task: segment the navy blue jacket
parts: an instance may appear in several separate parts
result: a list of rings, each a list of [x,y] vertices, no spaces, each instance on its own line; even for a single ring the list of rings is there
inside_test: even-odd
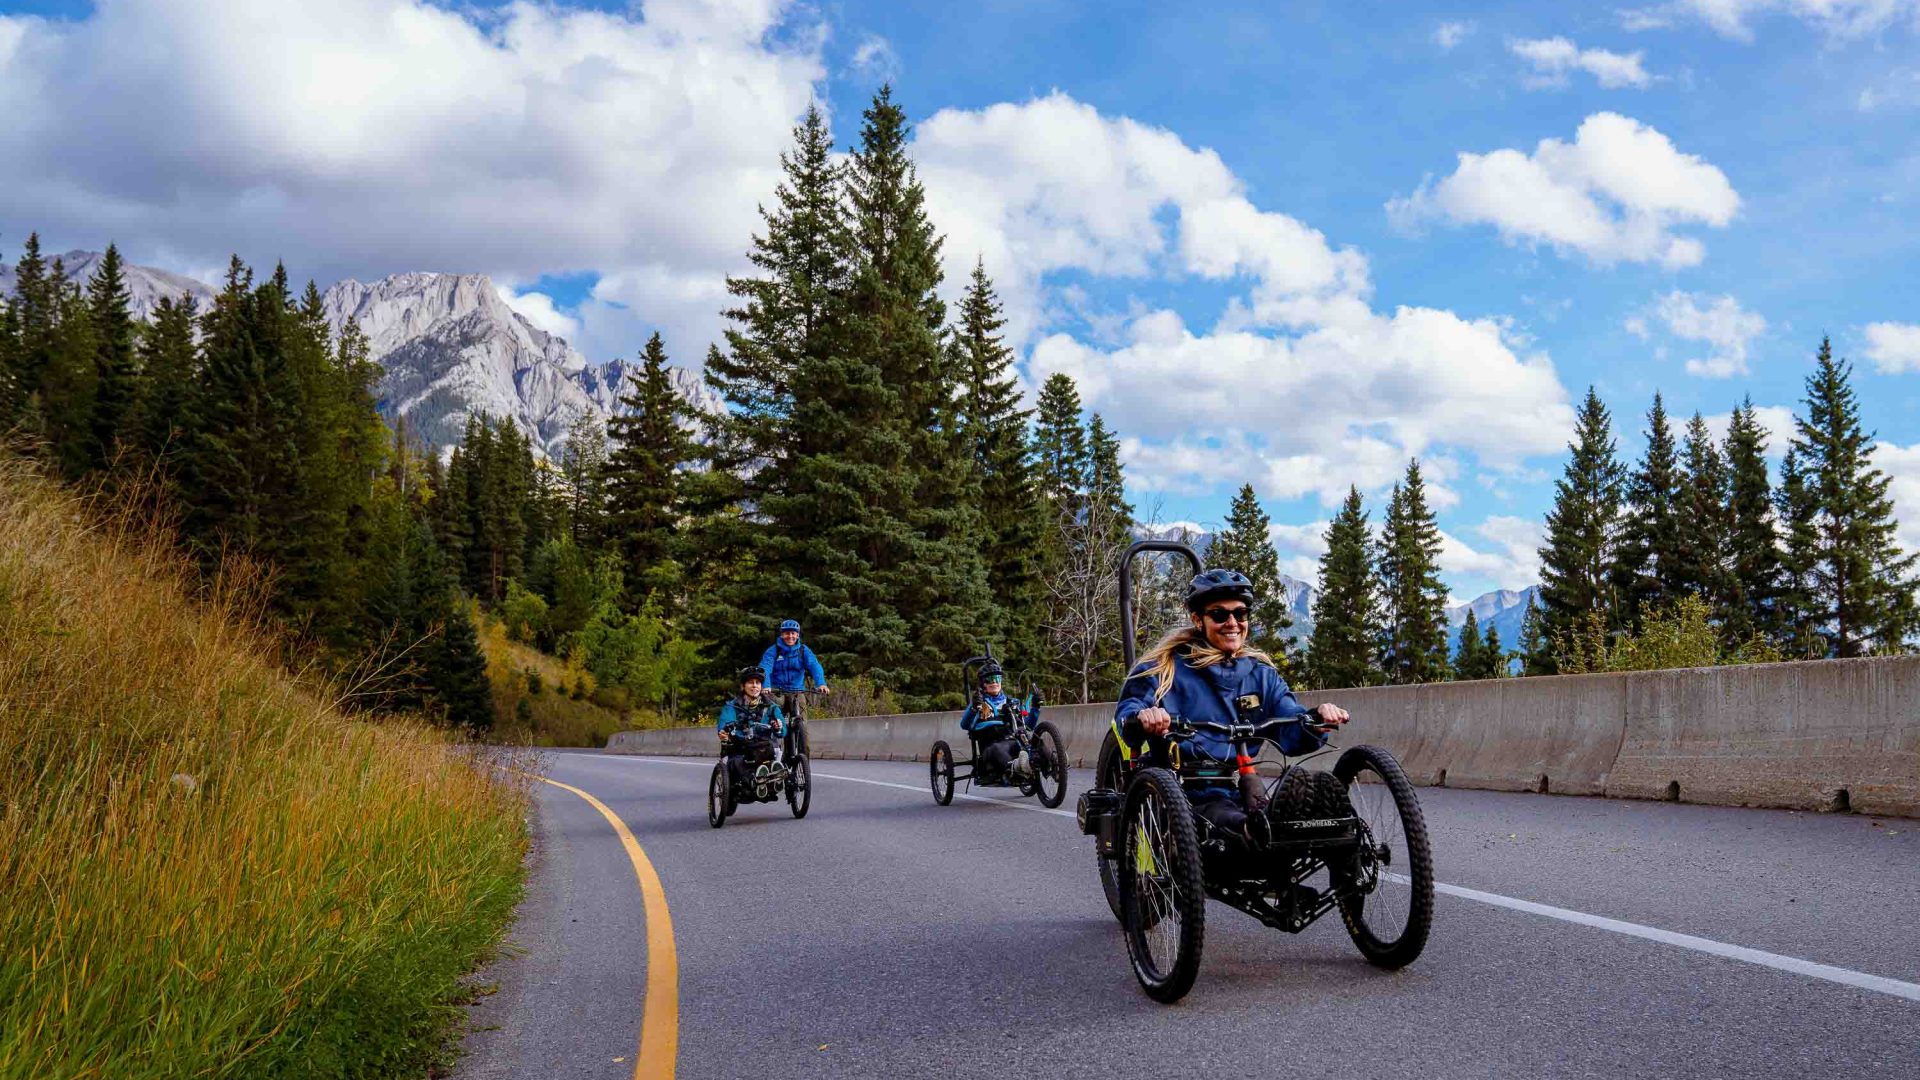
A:
[[[805,679],[809,674],[816,686],[825,684],[824,671],[817,658],[802,640],[790,648],[775,640],[762,655],[760,666],[766,677],[766,685],[771,689],[788,692],[806,690]]]
[[[971,703],[960,720],[961,727],[968,732],[984,735],[995,734],[994,729],[1004,727],[1004,722],[999,716],[1011,703],[1015,720],[1024,728],[1028,723],[1028,709],[1025,702],[1011,698],[1003,692],[999,695],[986,697],[984,701],[989,708],[981,708]]]
[[[1262,719],[1300,718],[1308,713],[1273,667],[1243,656],[1199,669],[1188,666],[1184,651],[1176,658],[1173,683],[1159,705],[1181,721],[1229,724],[1240,722],[1235,700],[1246,693],[1260,695]],[[1153,697],[1157,682],[1145,664],[1137,666],[1124,685],[1115,714],[1129,740],[1139,739],[1139,725],[1130,723],[1138,712],[1155,705]],[[1313,731],[1298,721],[1281,726],[1274,735],[1282,752],[1296,756],[1322,747],[1327,735]],[[1230,762],[1234,759],[1231,741],[1213,732],[1200,731],[1180,742],[1183,756],[1201,755]]]

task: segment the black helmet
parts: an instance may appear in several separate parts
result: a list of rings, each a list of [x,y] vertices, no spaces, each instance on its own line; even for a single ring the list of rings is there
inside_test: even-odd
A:
[[[979,670],[978,679],[981,683],[997,679],[1004,679],[1004,670],[1000,664],[989,659]]]
[[[1191,613],[1201,611],[1209,602],[1225,599],[1237,599],[1251,605],[1254,598],[1253,582],[1246,576],[1236,571],[1224,569],[1211,569],[1191,579],[1185,605]]]
[[[736,679],[736,684],[743,685],[750,680],[765,683],[765,673],[759,666],[748,666],[739,670]]]

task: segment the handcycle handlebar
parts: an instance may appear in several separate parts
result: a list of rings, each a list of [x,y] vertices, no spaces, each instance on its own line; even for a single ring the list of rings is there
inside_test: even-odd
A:
[[[720,733],[723,738],[755,738],[763,735],[770,736],[776,731],[772,724],[746,721],[738,721],[720,729]]]

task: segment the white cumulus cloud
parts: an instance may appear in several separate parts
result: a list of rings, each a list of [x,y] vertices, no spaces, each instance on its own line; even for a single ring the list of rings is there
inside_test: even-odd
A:
[[[1388,203],[1389,215],[1406,227],[1433,220],[1458,225],[1492,225],[1510,242],[1545,243],[1562,252],[1578,252],[1602,266],[1619,262],[1656,262],[1672,268],[1696,265],[1704,258],[1704,245],[1695,237],[1675,235],[1675,227],[1691,224],[1725,228],[1738,211],[1741,199],[1723,172],[1698,156],[1681,152],[1658,130],[1617,113],[1601,112],[1583,120],[1572,143],[1552,138],[1542,140],[1531,153],[1513,149],[1459,153],[1456,172],[1436,181],[1429,177],[1412,195]]]
[[[1891,322],[1876,322],[1865,327],[1867,342],[1866,354],[1874,363],[1877,370],[1883,373],[1920,372],[1920,325]]]
[[[1747,358],[1751,343],[1767,330],[1767,320],[1758,313],[1745,310],[1732,295],[1713,296],[1676,290],[1658,299],[1652,307],[1651,314],[1665,325],[1668,333],[1678,339],[1705,343],[1711,347],[1709,356],[1687,360],[1684,367],[1688,374],[1710,378],[1724,378],[1749,372]],[[1645,317],[1635,316],[1626,321],[1628,329],[1643,338],[1648,336]]]
[[[1474,23],[1465,21],[1443,21],[1436,26],[1432,35],[1432,41],[1444,51],[1451,51],[1464,41],[1474,31]]]
[[[1755,406],[1755,419],[1765,433],[1765,457],[1776,460],[1783,456],[1787,447],[1796,434],[1795,415],[1789,406]],[[1714,438],[1724,445],[1731,421],[1731,411],[1705,416],[1704,420]]]
[[[74,22],[0,19],[0,115],[0,220],[90,245],[116,240],[131,257],[186,266],[222,265],[231,249],[258,263],[282,258],[296,274],[325,280],[406,270],[491,270],[524,282],[552,273],[603,271],[642,283],[630,309],[597,314],[628,319],[618,347],[636,349],[640,320],[667,326],[675,355],[694,354],[718,328],[717,305],[681,306],[677,299],[741,266],[745,243],[778,179],[778,154],[823,76],[819,29],[785,0],[655,0],[615,13],[520,2],[490,10],[412,0],[337,0],[322,4],[261,4],[252,0],[117,0]]]
[[[1904,552],[1920,551],[1920,442],[1904,447],[1890,443],[1880,443],[1872,462],[1892,478],[1889,490],[1895,504],[1895,511],[1899,521],[1898,539]]]
[[[1539,582],[1538,550],[1544,541],[1544,524],[1538,520],[1496,515],[1487,518],[1473,530],[1483,542],[1478,548],[1442,530],[1441,567],[1451,574],[1486,579],[1498,588],[1521,589]]]
[[[1528,87],[1557,89],[1569,85],[1571,72],[1580,71],[1593,76],[1601,87],[1610,89],[1625,88],[1643,89],[1652,84],[1652,77],[1643,67],[1644,52],[1621,54],[1598,48],[1582,49],[1564,36],[1542,39],[1525,39],[1509,41],[1509,49],[1514,55],[1526,61],[1530,70],[1522,79]]]

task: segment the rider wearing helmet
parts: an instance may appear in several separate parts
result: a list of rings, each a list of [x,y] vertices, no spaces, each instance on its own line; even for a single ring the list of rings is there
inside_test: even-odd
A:
[[[772,738],[752,730],[756,724],[770,726],[773,735],[784,735],[786,726],[780,706],[763,694],[763,676],[760,667],[745,667],[738,674],[738,694],[723,705],[718,718],[717,727],[732,781],[743,786],[751,780],[750,765],[764,770],[773,760]]]
[[[1240,703],[1246,702],[1258,720],[1289,719],[1295,721],[1279,728],[1276,739],[1282,751],[1292,756],[1323,746],[1327,731],[1348,721],[1346,710],[1326,703],[1310,711],[1297,700],[1267,655],[1248,643],[1254,586],[1243,573],[1216,568],[1192,578],[1186,601],[1191,625],[1173,630],[1138,662],[1124,684],[1115,714],[1127,743],[1137,745],[1144,735],[1165,735],[1174,716],[1188,722],[1243,723]],[[1223,778],[1216,785],[1187,789],[1195,812],[1230,835],[1251,839],[1241,795],[1231,779]],[[1236,764],[1232,741],[1215,733],[1199,731],[1179,741],[1184,759],[1211,758]],[[1239,762],[1243,773],[1251,777],[1251,763]]]
[[[960,724],[979,744],[982,762],[988,775],[1005,775],[1011,765],[1026,771],[1050,772],[1051,768],[1044,745],[1040,741],[1033,742],[1033,762],[1015,762],[1018,745],[1013,739],[1012,724],[1024,729],[1030,728],[1032,721],[1027,703],[1006,695],[1003,690],[1004,671],[997,662],[990,660],[979,671],[979,691],[962,716]]]
[[[765,684],[776,694],[786,716],[793,718],[799,724],[804,724],[804,692],[809,676],[820,694],[829,692],[822,665],[810,648],[800,642],[800,625],[795,619],[787,619],[780,624],[775,642],[765,650],[760,662]],[[784,745],[784,756],[790,762],[795,752],[790,729]]]

